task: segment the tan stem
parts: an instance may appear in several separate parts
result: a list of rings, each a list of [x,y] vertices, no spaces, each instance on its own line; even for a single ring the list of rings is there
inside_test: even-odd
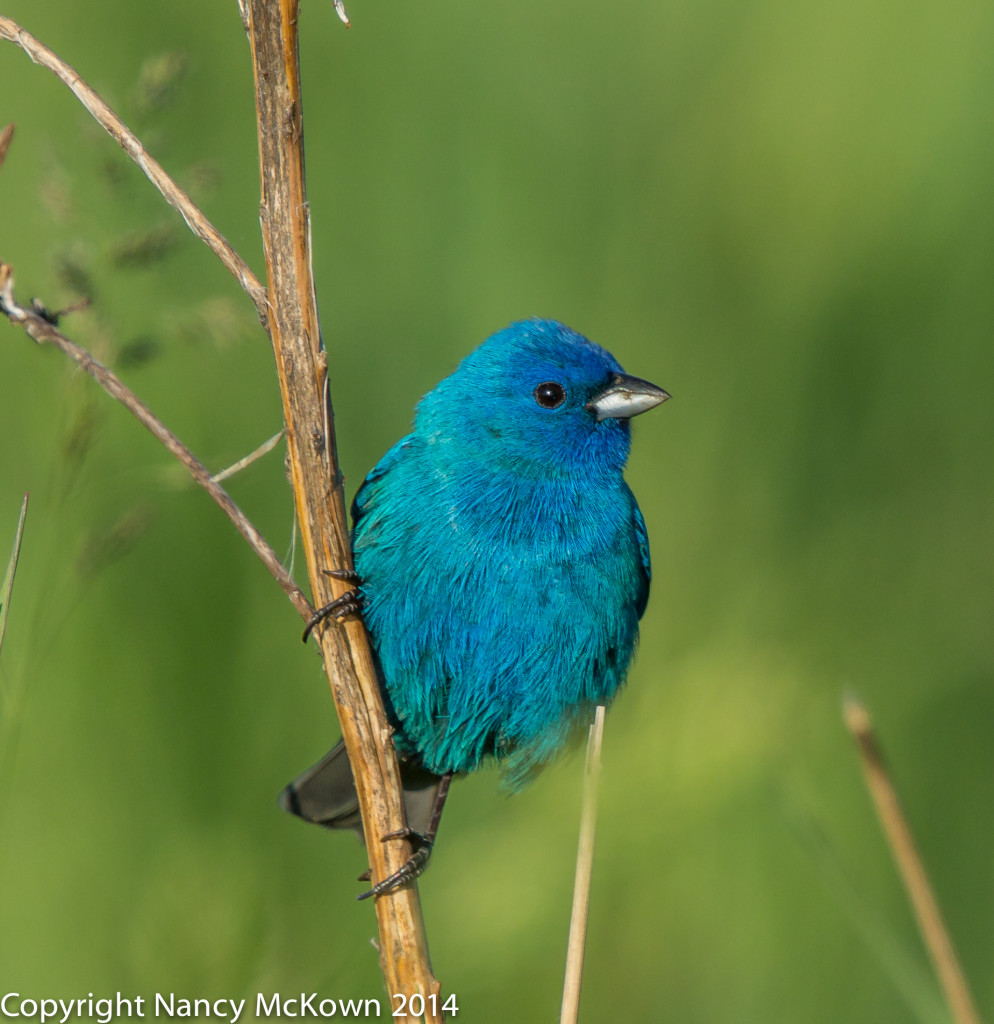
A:
[[[271,301],[269,322],[283,401],[289,460],[303,547],[315,602],[319,606],[342,594],[348,585],[325,575],[324,568],[352,568],[343,490],[312,273],[309,212],[305,189],[296,0],[243,0],[241,5],[252,50],[256,88],[262,195],[261,218]],[[354,618],[341,625],[333,621],[317,629],[318,638],[356,782],[374,882],[398,870],[411,852],[406,842],[381,842],[381,837],[404,826],[399,771],[366,632],[361,622]],[[376,900],[382,968],[389,994],[420,995],[430,1004],[438,998],[438,984],[432,974],[417,888],[412,885]],[[426,1013],[426,1020],[441,1020],[438,1014]]]
[[[0,133],[0,168],[2,166],[15,131],[15,125],[11,123],[5,126]]]
[[[598,704],[588,737],[581,817],[572,907],[560,1024],[575,1024],[578,1016],[589,907],[597,811],[597,802],[601,763],[601,753],[606,707]]]
[[[274,449],[284,436],[285,430],[281,429],[251,452],[231,465],[213,475],[212,478],[215,483],[219,483],[242,471]]]
[[[867,784],[878,816],[911,903],[922,937],[956,1024],[980,1024],[980,1019],[941,911],[888,771],[868,712],[862,703],[850,696],[844,703],[844,716],[847,727],[857,744]]]

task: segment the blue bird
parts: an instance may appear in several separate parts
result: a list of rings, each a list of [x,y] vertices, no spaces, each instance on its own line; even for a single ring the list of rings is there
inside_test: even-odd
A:
[[[355,574],[335,573],[354,580],[357,588],[318,612],[311,625],[330,615],[341,617],[361,609],[376,655],[404,782],[408,830],[416,852],[405,866],[364,895],[380,895],[418,875],[427,863],[451,779],[495,760],[507,789],[520,789],[589,723],[595,705],[610,703],[626,677],[649,593],[650,561],[646,524],[622,473],[630,448],[630,418],[667,400],[667,391],[626,373],[610,353],[557,321],[533,319],[513,324],[489,338],[419,402],[412,432],[389,451],[365,479],[352,505]],[[356,792],[342,743],[285,789],[280,800],[285,809],[327,827],[361,829]]]

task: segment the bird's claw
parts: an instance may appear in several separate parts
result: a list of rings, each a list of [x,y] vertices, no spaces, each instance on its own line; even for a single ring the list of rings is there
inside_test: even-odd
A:
[[[430,859],[442,811],[453,776],[453,772],[445,772],[439,779],[434,794],[428,826],[425,832],[419,832],[407,826],[381,837],[382,842],[400,839],[410,841],[413,850],[412,854],[399,870],[374,885],[372,889],[357,898],[361,900],[391,892],[416,879],[424,872]]]
[[[376,884],[368,891],[359,895],[357,899],[364,900],[370,897],[377,897],[396,890],[416,879],[424,872],[430,859],[433,843],[420,833],[407,829],[383,836],[384,841],[395,838],[410,839],[415,846],[412,856],[395,872]]]
[[[381,837],[381,842],[385,842],[393,840],[406,840],[410,841],[413,847],[419,848],[426,845],[430,847],[433,841],[428,836],[409,827],[405,827],[386,834]]]
[[[356,585],[361,583],[362,579],[357,573],[352,570],[344,569],[322,569],[323,574]]]
[[[324,574],[356,585],[339,597],[316,611],[308,622],[302,636],[302,641],[306,643],[311,633],[316,626],[327,618],[332,617],[339,621],[351,615],[361,613],[364,600],[364,595],[357,585],[361,583],[361,578],[352,570],[323,570]]]

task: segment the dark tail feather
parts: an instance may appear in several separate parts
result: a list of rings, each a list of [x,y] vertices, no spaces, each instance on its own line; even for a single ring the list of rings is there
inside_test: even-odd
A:
[[[318,762],[285,787],[278,799],[283,809],[313,823],[336,829],[354,829],[362,836],[362,830],[358,800],[351,769],[343,742],[340,742]]]
[[[285,810],[313,823],[332,829],[354,829],[362,839],[363,835],[357,794],[344,743],[340,741],[330,752],[286,787],[279,796],[279,804]],[[401,761],[401,771],[407,824],[413,830],[422,833],[428,831],[433,803],[441,778],[417,765]]]

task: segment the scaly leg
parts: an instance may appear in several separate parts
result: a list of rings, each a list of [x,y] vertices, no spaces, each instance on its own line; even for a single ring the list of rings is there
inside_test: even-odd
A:
[[[424,833],[407,828],[390,833],[381,838],[384,842],[396,839],[408,839],[414,848],[412,855],[399,870],[374,885],[372,889],[358,897],[359,900],[379,896],[392,891],[417,878],[422,874],[428,865],[440,820],[453,775],[452,771],[442,775],[433,800],[428,827]]]
[[[316,611],[307,624],[302,636],[302,641],[306,643],[313,629],[321,622],[331,616],[340,621],[349,615],[361,612],[363,601],[363,594],[357,585],[343,595]],[[327,575],[354,584],[361,584],[361,578],[354,572],[350,570],[322,570]]]

